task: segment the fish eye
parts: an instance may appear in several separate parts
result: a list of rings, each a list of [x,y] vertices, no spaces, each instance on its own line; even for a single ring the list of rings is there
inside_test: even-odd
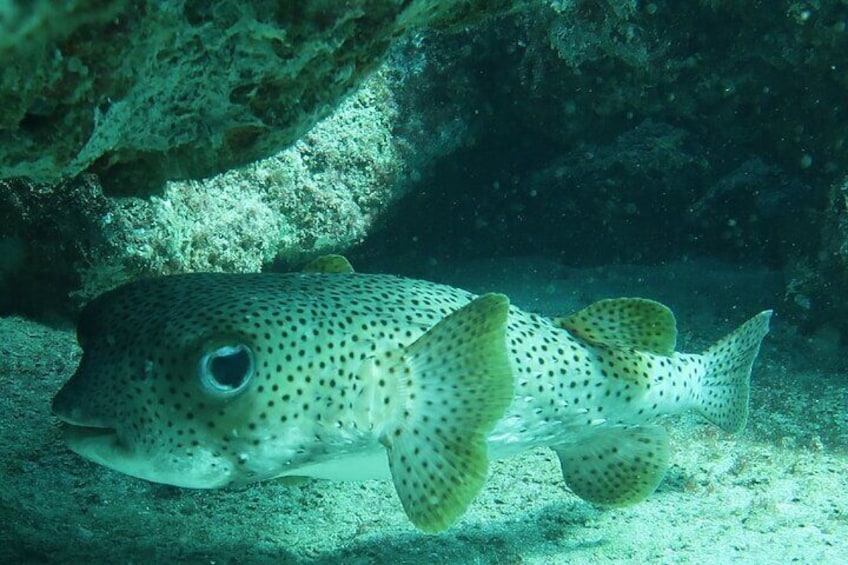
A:
[[[244,344],[223,346],[204,354],[200,360],[198,370],[201,383],[205,390],[211,393],[222,396],[229,396],[243,391],[248,385],[255,373],[255,359],[252,350]]]

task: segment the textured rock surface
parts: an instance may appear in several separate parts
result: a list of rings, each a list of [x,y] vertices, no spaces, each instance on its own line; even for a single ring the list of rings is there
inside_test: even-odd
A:
[[[377,235],[363,256],[387,252],[380,242],[403,242],[390,250],[415,253],[419,259],[534,253],[558,254],[565,263],[644,262],[703,255],[738,261],[741,267],[759,263],[787,270],[787,296],[810,306],[791,309],[814,326],[833,318],[830,305],[840,303],[848,287],[832,276],[836,262],[823,263],[818,256],[829,253],[841,236],[821,218],[836,216],[841,201],[828,193],[848,168],[845,127],[848,117],[848,68],[842,62],[848,47],[848,6],[843,2],[780,2],[770,5],[733,2],[698,2],[682,7],[671,1],[634,2],[564,0],[544,3],[495,25],[430,42],[431,51],[457,54],[432,58],[442,63],[431,70],[431,82],[439,85],[433,106],[458,108],[476,137],[438,166],[438,182],[422,186],[417,200],[398,213],[398,230]],[[641,124],[667,124],[677,135],[649,135]],[[416,222],[412,211],[424,208],[443,212],[431,222]],[[797,292],[810,277],[820,279],[816,292]]]
[[[21,176],[46,183],[94,171],[110,193],[137,194],[160,188],[164,179],[205,177],[271,155],[299,138],[320,118],[324,116],[381,61],[392,39],[408,29],[426,23],[450,24],[510,6],[506,0],[437,1],[419,0],[404,3],[388,0],[284,2],[257,0],[246,2],[184,0],[129,2],[117,0],[80,0],[59,5],[49,1],[26,2],[18,0],[0,3],[0,178]]]
[[[377,73],[329,117],[316,125],[292,147],[266,159],[203,181],[169,182],[160,196],[115,198],[105,196],[94,175],[53,186],[20,180],[0,182],[0,250],[6,258],[0,266],[0,278],[16,289],[2,294],[18,306],[31,300],[44,309],[46,299],[58,289],[70,290],[82,301],[117,284],[139,276],[189,271],[255,271],[276,259],[291,260],[349,246],[362,239],[376,217],[398,197],[405,168],[406,145],[391,133],[397,109],[386,73]]]
[[[502,19],[452,28],[453,34],[419,33],[397,50],[397,59],[383,69],[389,88],[362,104],[378,106],[377,113],[334,126],[299,142],[296,151],[204,183],[172,183],[154,199],[113,201],[112,226],[124,226],[105,240],[119,245],[93,262],[80,261],[82,297],[127,276],[190,269],[255,270],[268,261],[344,247],[368,234],[374,219],[402,193],[420,192],[394,216],[403,229],[376,236],[424,259],[446,252],[455,255],[554,253],[567,262],[656,261],[698,254],[786,269],[790,305],[813,325],[828,318],[827,310],[844,295],[838,249],[844,244],[837,219],[841,200],[828,190],[848,169],[844,123],[848,120],[848,69],[841,63],[848,48],[848,7],[843,3],[780,2],[776,6],[734,2],[700,2],[681,10],[674,2],[559,1],[532,3],[533,8]],[[183,157],[177,149],[174,161],[138,152],[138,164],[150,159],[151,180]],[[7,236],[2,248],[10,251],[5,273],[22,263],[22,238]],[[496,11],[502,3],[448,3],[461,11],[447,13],[447,22],[462,19],[484,4]],[[65,19],[81,29],[104,24],[78,18],[77,3],[66,9]],[[122,164],[107,170],[99,160],[108,191],[120,184]],[[43,126],[41,105],[23,123]],[[192,69],[202,68],[203,49],[195,48]],[[215,8],[208,17],[224,23],[222,8]],[[805,281],[830,277],[816,288]],[[13,44],[0,34],[4,53]],[[209,85],[203,82],[191,74],[186,83]],[[425,17],[409,11],[410,22]],[[361,255],[384,251],[373,247]]]
[[[328,117],[318,123],[291,147],[267,158],[201,181],[169,181],[160,195],[144,197],[106,196],[95,174],[55,185],[18,179],[0,180],[0,311],[38,312],[65,310],[121,283],[137,277],[192,271],[257,271],[277,260],[290,266],[321,253],[348,248],[362,240],[381,216],[419,179],[426,176],[437,159],[471,140],[474,130],[449,107],[432,117],[424,110],[431,107],[427,56],[408,41]]]
[[[406,220],[386,227],[386,232],[375,234],[363,251],[375,255],[456,258],[538,254],[560,258],[565,264],[656,263],[698,254],[744,264],[782,264],[790,256],[816,253],[818,241],[808,233],[816,217],[810,197],[811,187],[772,164],[753,158],[725,171],[720,155],[712,154],[700,136],[669,124],[646,120],[607,143],[587,144],[534,165],[532,172],[514,173],[490,165],[489,176],[478,172],[480,178],[464,185],[468,170],[484,169],[475,149],[454,160],[455,166],[442,165],[438,182],[404,200],[395,213]],[[439,217],[414,215],[416,208],[443,210]]]
[[[786,297],[787,311],[809,331],[834,332],[841,335],[842,342],[848,342],[848,303],[844,300],[848,289],[848,176],[834,183],[829,192],[827,208],[820,218],[820,248],[815,255],[798,255],[788,264],[786,275],[787,282]]]
[[[704,136],[711,145],[747,159],[749,153],[762,154],[789,173],[831,174],[848,166],[844,124],[848,117],[848,66],[841,64],[842,53],[848,52],[848,6],[843,2],[801,2],[787,0],[766,4],[726,1],[699,2],[685,7],[670,1],[587,2],[577,0],[551,2],[551,9],[519,16],[516,31],[526,42],[526,49],[514,49],[513,61],[521,80],[510,81],[536,103],[527,106],[525,121],[537,130],[578,139],[604,136],[650,117],[684,127]]]

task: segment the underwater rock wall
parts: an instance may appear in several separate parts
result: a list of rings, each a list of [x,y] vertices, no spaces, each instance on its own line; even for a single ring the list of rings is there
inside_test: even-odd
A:
[[[476,125],[474,142],[437,164],[438,183],[424,182],[395,213],[399,221],[371,239],[362,256],[402,253],[417,254],[417,260],[537,253],[557,256],[564,264],[651,263],[697,255],[717,257],[743,265],[764,264],[784,271],[787,287],[786,312],[810,327],[848,318],[831,314],[848,288],[827,273],[848,273],[848,263],[830,260],[827,272],[819,256],[835,238],[825,219],[835,214],[830,188],[848,169],[844,123],[848,122],[848,68],[842,62],[848,49],[848,7],[843,3],[782,2],[765,5],[735,2],[589,2],[576,0],[542,3],[495,24],[451,36],[431,34],[432,58],[444,64],[431,67],[431,82],[439,85],[432,100],[466,108],[458,112]],[[795,298],[810,276],[829,282],[798,298],[810,308],[796,308]],[[439,217],[419,222],[410,211],[423,208],[440,209]],[[442,52],[460,54],[452,60]]]
[[[1,281],[20,268],[37,278],[61,282],[80,300],[135,276],[190,270],[256,270],[277,260],[292,261],[320,252],[345,249],[371,236],[359,256],[469,257],[547,253],[570,265],[619,261],[649,263],[700,255],[784,269],[788,310],[810,327],[845,320],[839,307],[848,279],[838,190],[848,166],[844,123],[848,122],[848,68],[841,64],[848,49],[848,7],[844,3],[782,2],[767,5],[733,2],[544,1],[523,3],[520,11],[508,2],[414,2],[392,20],[385,8],[362,12],[381,3],[305,3],[299,12],[283,12],[252,1],[237,15],[223,4],[179,0],[169,3],[80,2],[66,5],[61,27],[45,15],[43,2],[17,27],[30,35],[0,34],[0,56],[32,65],[29,78],[18,64],[3,72],[0,130],[9,159],[0,157],[0,174],[51,178],[78,171],[97,173],[55,185],[10,179],[0,249],[10,251],[0,270]],[[93,77],[128,77],[128,69],[152,80],[120,88],[123,97],[98,98],[96,89],[116,87]],[[122,50],[133,56],[152,45],[173,56],[116,66],[110,57]],[[43,203],[55,195],[55,207],[67,207],[69,187],[87,207],[72,223]],[[111,149],[73,170],[65,168],[98,139],[108,139]],[[130,121],[111,121],[142,91],[168,94],[146,98]],[[152,131],[167,150],[139,150],[131,144]],[[390,39],[420,22],[434,21],[441,27],[403,34],[389,50]],[[153,29],[170,30],[179,24],[187,31],[153,42]],[[197,178],[215,170],[223,176],[161,184],[168,177]],[[293,61],[282,57],[296,39],[305,42]],[[117,127],[121,135],[92,134],[95,115],[98,127]],[[40,204],[15,204],[22,192],[38,195]],[[298,77],[294,92],[280,77]],[[47,58],[49,42],[65,47]],[[222,114],[211,98],[232,107]],[[296,140],[287,153],[271,150]],[[0,12],[0,26],[16,22]],[[96,56],[93,45],[113,45]],[[332,116],[308,130],[325,113]]]
[[[796,319],[802,322],[802,327],[809,331],[836,331],[840,333],[843,342],[848,342],[848,303],[844,300],[848,289],[848,176],[833,183],[829,190],[827,208],[819,218],[820,230],[820,247],[814,255],[798,257],[787,266],[786,300],[788,309]]]
[[[462,115],[463,108],[451,103],[431,111],[428,55],[412,41],[406,41],[326,118],[318,123],[290,147],[267,158],[202,180],[168,181],[160,194],[142,197],[106,195],[97,175],[89,174],[59,183],[40,183],[20,178],[0,180],[0,300],[0,311],[37,313],[74,309],[102,292],[138,277],[193,271],[255,272],[277,261],[289,266],[329,251],[349,248],[361,242],[380,218],[444,156],[473,141],[475,128]]]
[[[54,185],[16,179],[0,181],[0,250],[7,259],[0,266],[0,283],[15,290],[1,293],[0,309],[45,310],[53,295],[60,310],[65,290],[79,304],[116,285],[138,277],[190,271],[257,271],[274,260],[295,261],[360,242],[378,216],[401,196],[405,176],[414,173],[406,163],[420,163],[454,147],[441,141],[411,156],[409,141],[392,132],[397,112],[395,77],[386,69],[371,76],[357,92],[289,148],[273,156],[202,181],[169,181],[161,195],[146,197],[107,197],[94,174]]]
[[[97,173],[109,194],[139,195],[160,190],[165,180],[206,177],[272,155],[301,137],[317,120],[330,114],[341,99],[378,66],[395,36],[426,23],[449,25],[508,8],[513,3],[502,0],[446,1],[418,0],[403,3],[381,0],[282,2],[259,0],[244,2],[182,0],[130,2],[115,0],[86,0],[58,4],[43,0],[3,2],[0,18],[0,178],[21,177],[40,182],[57,182],[87,172]]]
[[[4,257],[0,266],[0,311],[31,312],[66,311],[117,285],[137,277],[189,271],[256,271],[275,261],[294,262],[331,250],[348,248],[365,238],[375,220],[409,188],[411,179],[420,178],[436,157],[452,152],[466,140],[467,122],[449,111],[426,112],[428,90],[417,84],[426,78],[417,67],[427,65],[425,53],[409,41],[402,50],[396,50],[345,99],[326,103],[331,114],[311,127],[288,148],[241,167],[204,179],[166,182],[156,194],[144,194],[146,188],[129,184],[118,194],[107,185],[123,174],[124,163],[98,174],[88,173],[56,183],[17,177],[0,179],[0,247]],[[414,17],[471,14],[475,3],[463,3],[454,13],[443,3]],[[146,181],[162,182],[156,170],[136,163]],[[16,171],[15,167],[0,167],[0,177]],[[37,11],[30,26],[38,31]]]

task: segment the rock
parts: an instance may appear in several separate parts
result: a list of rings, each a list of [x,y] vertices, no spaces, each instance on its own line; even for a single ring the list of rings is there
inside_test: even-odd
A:
[[[749,159],[708,186],[691,205],[683,218],[690,236],[690,244],[698,253],[740,263],[766,264],[772,267],[782,268],[793,257],[811,256],[817,252],[818,240],[809,237],[810,226],[814,225],[822,204],[813,187],[775,165],[757,157]]]
[[[0,178],[23,177],[39,183],[54,183],[88,172],[97,174],[109,194],[137,195],[160,190],[165,180],[202,178],[272,155],[298,139],[380,64],[393,38],[414,27],[430,23],[449,25],[509,8],[512,3],[505,0],[440,1],[420,0],[401,3],[385,0],[278,2],[255,0],[244,2],[183,0],[131,2],[116,0],[82,0],[70,3],[13,1],[1,4],[0,19]]]
[[[684,11],[669,2],[547,2],[493,25],[429,42],[432,59],[442,59],[444,73],[433,72],[435,82],[466,117],[475,139],[438,165],[438,182],[423,185],[418,196],[397,213],[397,226],[372,237],[362,257],[407,253],[419,263],[433,257],[472,258],[495,255],[558,254],[569,264],[588,262],[651,262],[699,254],[734,261],[742,268],[760,264],[784,270],[787,283],[785,313],[814,329],[823,323],[846,328],[847,312],[841,306],[848,281],[848,237],[845,190],[848,67],[836,63],[848,49],[848,17],[843,4],[780,2],[778,8],[763,9],[739,2],[705,2]],[[651,134],[643,124],[665,125],[670,134]],[[416,210],[439,209],[440,214],[419,219]]]
[[[581,145],[543,162],[534,162],[534,170],[514,173],[497,168],[510,159],[493,152],[474,159],[466,155],[449,159],[453,165],[441,165],[439,182],[403,201],[397,213],[405,219],[392,229],[371,239],[370,248],[382,247],[378,254],[393,256],[416,251],[424,257],[460,258],[538,254],[561,257],[569,264],[593,264],[616,261],[654,262],[676,257],[688,243],[683,218],[690,204],[703,190],[711,164],[703,155],[698,137],[668,124],[647,120],[605,144]],[[415,215],[415,209],[441,210],[439,215]]]
[[[320,122],[291,147],[271,157],[202,181],[168,181],[161,196],[140,197],[107,197],[94,174],[53,185],[20,179],[0,180],[0,250],[7,250],[0,266],[0,280],[7,283],[6,304],[0,304],[0,310],[37,311],[51,308],[44,302],[53,295],[56,308],[70,291],[77,305],[121,283],[137,277],[192,271],[256,271],[275,260],[297,261],[333,249],[347,248],[363,238],[374,220],[399,197],[404,186],[406,146],[391,131],[398,110],[385,72],[378,72],[328,118]]]
[[[834,331],[839,334],[842,343],[848,343],[848,306],[844,299],[848,288],[848,176],[833,184],[828,195],[828,203],[821,218],[820,251],[814,256],[796,256],[787,269],[787,288],[784,305],[787,314],[807,332],[824,331]]]
[[[99,175],[86,173],[55,183],[16,177],[0,180],[0,313],[22,312],[43,317],[52,313],[68,314],[100,293],[134,278],[190,271],[257,271],[278,260],[290,266],[320,253],[348,248],[363,239],[377,219],[425,173],[435,158],[451,152],[466,139],[464,120],[453,114],[450,128],[434,122],[446,117],[444,110],[434,119],[427,66],[427,57],[414,40],[405,40],[345,100],[286,149],[262,159],[202,180],[169,181],[154,195],[115,194],[101,179],[116,180],[120,168],[139,164],[121,163]]]
[[[55,289],[73,287],[77,278],[76,270],[82,265],[94,263],[101,252],[111,248],[109,234],[102,229],[103,219],[114,206],[103,194],[96,177],[89,175],[75,180],[53,185],[35,183],[21,179],[0,180],[0,306],[1,313],[12,311],[38,314],[42,316],[63,311],[63,297],[57,295]]]

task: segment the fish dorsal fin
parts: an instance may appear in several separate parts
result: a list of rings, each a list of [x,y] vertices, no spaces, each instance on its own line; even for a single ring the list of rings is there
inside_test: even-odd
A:
[[[433,533],[445,530],[462,516],[485,482],[488,466],[487,435],[503,415],[513,396],[513,378],[507,350],[505,334],[509,301],[504,295],[486,294],[446,317],[407,348],[399,368],[397,409],[380,432],[380,440],[387,449],[390,470],[397,493],[410,520],[422,530]]]
[[[354,269],[348,260],[344,256],[337,254],[329,254],[318,257],[307,264],[301,271],[305,273],[321,273],[336,274],[353,273]]]
[[[603,345],[616,349],[629,349],[669,356],[675,351],[677,332],[675,319],[671,310],[656,301],[639,298],[602,299],[567,317],[554,318],[552,323],[567,330],[575,336],[592,344]]]
[[[581,441],[566,447],[554,448],[559,457],[564,479],[569,488],[579,497],[594,504],[617,506],[632,504],[643,500],[653,492],[662,480],[669,463],[670,453],[667,433],[661,426],[646,425],[642,426],[617,426],[600,428]]]

